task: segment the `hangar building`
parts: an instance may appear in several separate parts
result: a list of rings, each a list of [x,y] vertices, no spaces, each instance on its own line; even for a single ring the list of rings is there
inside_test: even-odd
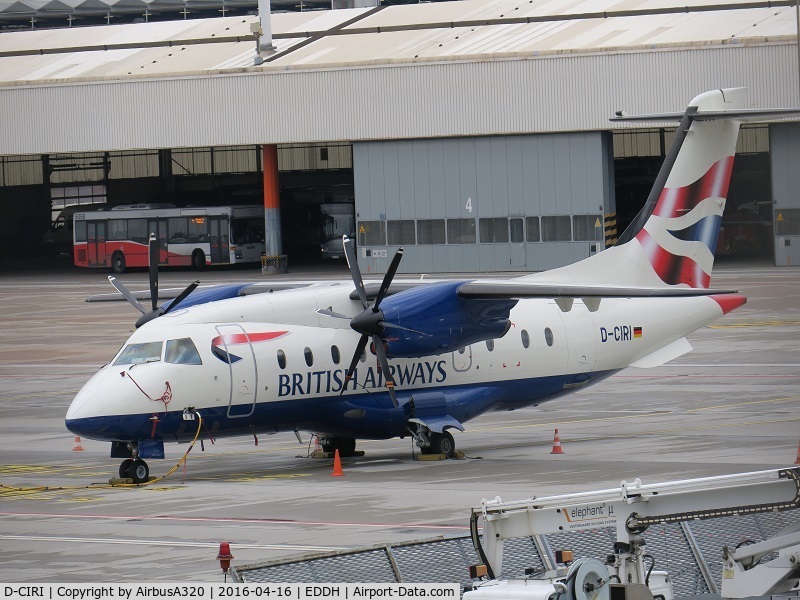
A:
[[[288,257],[316,254],[327,205],[352,212],[363,271],[384,272],[397,246],[405,246],[404,272],[531,271],[554,267],[588,256],[610,244],[642,205],[674,132],[674,124],[647,128],[608,121],[617,109],[633,114],[681,111],[697,93],[719,87],[747,86],[751,107],[800,107],[796,1],[697,0],[679,5],[668,0],[596,1],[464,0],[455,2],[273,14],[274,51],[257,58],[252,16],[25,31],[0,31],[0,202],[8,218],[0,225],[1,253],[11,257],[59,207],[79,202],[117,204],[157,201],[197,204],[260,201],[267,172],[278,169],[283,248]],[[742,131],[719,253],[768,255],[778,266],[800,262],[800,123],[746,125]]]

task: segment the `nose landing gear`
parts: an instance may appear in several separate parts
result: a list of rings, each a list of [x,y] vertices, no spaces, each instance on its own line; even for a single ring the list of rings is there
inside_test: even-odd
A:
[[[134,459],[129,458],[122,461],[119,468],[119,476],[123,479],[131,479],[136,484],[145,483],[149,478],[149,467],[145,461],[139,458]]]
[[[142,445],[144,445],[144,453],[148,458],[159,457],[163,458],[163,442],[157,442],[159,452],[153,452],[153,445],[141,444],[136,441],[131,442],[112,442],[111,458],[123,458],[118,471],[120,478],[124,480],[131,480],[135,484],[146,483],[149,479],[150,473],[148,464],[141,458],[142,452]]]

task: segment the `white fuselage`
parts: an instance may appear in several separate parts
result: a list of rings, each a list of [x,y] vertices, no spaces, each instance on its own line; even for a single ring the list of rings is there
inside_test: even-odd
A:
[[[193,424],[180,421],[182,410],[192,408],[201,412],[212,435],[303,430],[365,438],[383,438],[403,435],[410,410],[424,416],[447,415],[462,423],[486,411],[521,408],[570,392],[640,360],[724,314],[714,297],[603,299],[594,312],[578,299],[566,313],[553,300],[523,299],[510,312],[511,328],[503,337],[434,356],[390,359],[400,408],[392,406],[375,355],[367,350],[345,390],[340,389],[359,338],[346,321],[313,312],[325,308],[352,316],[361,310],[359,303],[349,298],[352,286],[335,283],[231,299],[174,311],[143,326],[130,337],[124,349],[81,389],[67,413],[68,428],[89,438],[117,441],[158,436],[167,441],[186,439],[194,433]],[[189,338],[195,344],[200,364],[170,362],[164,348],[147,360],[119,360],[132,344],[155,344]]]

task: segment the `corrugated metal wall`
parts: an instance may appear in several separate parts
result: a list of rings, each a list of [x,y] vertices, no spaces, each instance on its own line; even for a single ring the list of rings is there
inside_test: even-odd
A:
[[[553,55],[524,59],[372,66],[344,69],[263,71],[256,67],[244,73],[156,80],[134,80],[0,88],[0,155],[332,141],[441,137],[608,129],[608,116],[620,108],[635,113],[681,110],[697,93],[718,87],[748,86],[752,106],[800,106],[797,79],[797,55],[794,43],[757,46],[735,46],[597,55]]]
[[[797,167],[800,163],[800,124],[775,124],[770,126],[770,147],[772,167],[772,187],[774,211],[775,243],[775,266],[795,266],[800,264],[800,171]]]
[[[611,146],[607,132],[450,139],[355,143],[353,151],[357,222],[381,223],[404,220],[473,219],[477,233],[475,243],[440,243],[426,244],[404,243],[405,255],[400,267],[403,272],[425,273],[489,271],[537,271],[573,262],[602,249],[602,215],[610,208],[613,186],[613,172],[609,167]],[[529,241],[489,243],[482,242],[481,219],[539,217],[558,215],[594,215],[599,218],[598,241]],[[386,244],[364,245],[360,235],[359,261],[366,272],[384,272],[399,245]]]

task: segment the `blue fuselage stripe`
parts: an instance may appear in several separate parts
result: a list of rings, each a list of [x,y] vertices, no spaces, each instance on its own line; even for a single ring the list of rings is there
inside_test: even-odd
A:
[[[203,421],[202,438],[232,436],[300,430],[361,439],[386,439],[406,435],[408,419],[415,416],[414,412],[424,411],[431,415],[447,415],[464,423],[488,411],[511,410],[528,407],[573,391],[577,388],[595,383],[617,372],[617,370],[457,386],[433,387],[426,390],[398,391],[400,407],[394,408],[387,392],[342,396],[335,395],[317,398],[294,399],[256,404],[250,413],[250,404],[245,412],[236,407],[238,414],[251,413],[244,416],[230,416],[228,405],[199,409]],[[195,437],[198,421],[184,420],[182,410],[162,413],[108,416],[66,420],[66,426],[72,433],[91,439],[114,441],[133,441],[153,438],[165,441],[189,441]],[[439,400],[426,401],[425,397],[434,397]],[[415,403],[407,402],[409,397],[415,397]]]

